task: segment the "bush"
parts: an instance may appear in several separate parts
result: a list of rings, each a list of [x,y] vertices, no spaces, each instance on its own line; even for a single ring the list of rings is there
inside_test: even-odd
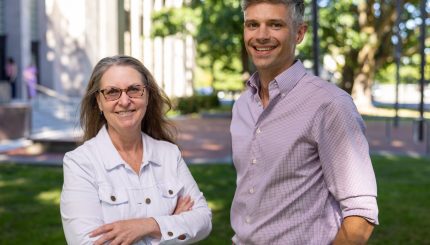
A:
[[[176,110],[180,111],[181,114],[184,114],[197,113],[203,110],[207,110],[219,107],[220,103],[218,98],[216,94],[212,94],[210,95],[195,95],[188,97],[181,97],[177,99],[177,101]]]

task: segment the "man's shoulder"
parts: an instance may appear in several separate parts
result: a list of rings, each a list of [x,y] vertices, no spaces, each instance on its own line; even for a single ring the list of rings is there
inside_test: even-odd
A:
[[[350,97],[350,96],[347,92],[340,88],[335,84],[326,80],[325,80],[320,77],[309,74],[307,74],[304,78],[305,83],[304,81],[303,85],[309,88],[312,93],[312,96],[320,96],[327,99],[332,99],[336,97],[343,96],[345,96]]]

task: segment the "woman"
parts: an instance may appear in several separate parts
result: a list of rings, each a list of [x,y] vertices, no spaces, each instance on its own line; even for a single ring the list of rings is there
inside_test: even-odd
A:
[[[64,160],[64,183],[61,198],[61,215],[66,239],[69,244],[137,244],[161,244],[192,243],[202,239],[208,235],[211,229],[211,212],[204,198],[181,156],[180,152],[173,141],[169,125],[163,113],[167,105],[170,109],[170,101],[158,87],[149,71],[136,59],[126,56],[114,56],[101,59],[94,69],[81,105],[81,123],[84,133],[84,144],[73,151],[66,153]]]

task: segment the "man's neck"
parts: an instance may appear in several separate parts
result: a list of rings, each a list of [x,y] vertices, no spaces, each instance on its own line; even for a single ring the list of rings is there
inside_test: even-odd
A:
[[[284,72],[288,69],[295,63],[293,59],[284,69],[274,70],[264,69],[258,70],[259,80],[260,84],[259,85],[259,95],[262,102],[264,109],[268,105],[270,97],[269,96],[269,86],[270,82],[274,80],[278,75]]]

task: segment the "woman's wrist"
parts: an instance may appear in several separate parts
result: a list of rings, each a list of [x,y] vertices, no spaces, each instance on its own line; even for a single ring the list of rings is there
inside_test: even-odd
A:
[[[145,229],[145,234],[155,238],[161,238],[161,231],[159,226],[157,222],[154,218],[150,217],[148,218],[144,218],[143,221],[143,226]]]

